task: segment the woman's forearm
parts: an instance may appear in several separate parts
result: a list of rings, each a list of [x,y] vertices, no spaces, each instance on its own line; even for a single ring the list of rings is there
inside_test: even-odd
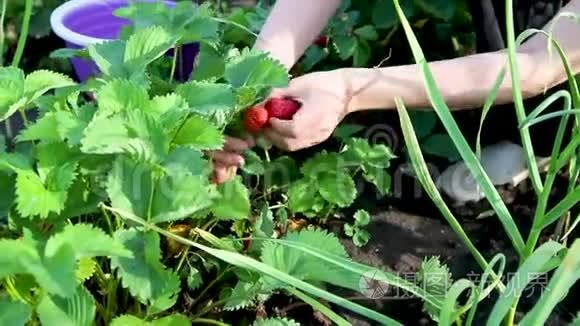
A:
[[[289,69],[296,63],[305,51],[312,43],[328,23],[329,19],[334,15],[341,1],[339,0],[278,0],[274,6],[260,33],[255,45],[257,49],[268,52],[274,57],[279,60]]]
[[[487,53],[428,63],[442,97],[452,110],[479,107],[483,105],[492,88],[501,69],[506,66],[506,74],[495,101],[496,105],[512,102],[512,88],[511,77],[507,63],[507,51],[502,51]],[[352,111],[371,109],[394,108],[394,97],[401,97],[408,107],[421,108],[429,108],[430,104],[421,75],[416,64],[376,69],[347,69],[335,71],[346,80],[352,99],[350,105]],[[532,97],[566,80],[566,75],[560,59],[555,50],[550,54],[547,49],[547,38],[542,35],[535,35],[522,45],[517,56],[521,86],[524,98]],[[552,36],[562,47],[575,73],[580,72],[580,24],[570,19],[562,18],[557,21]],[[580,0],[573,0],[561,11],[580,14]],[[549,31],[549,24],[544,30]]]

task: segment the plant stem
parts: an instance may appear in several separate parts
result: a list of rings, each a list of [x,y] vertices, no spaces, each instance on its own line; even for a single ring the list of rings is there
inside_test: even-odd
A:
[[[191,305],[192,307],[196,305],[205,295],[209,290],[212,287],[224,276],[230,271],[230,268],[228,267],[213,280],[208,284],[200,294],[193,302]]]
[[[12,67],[18,67],[22,58],[28,35],[29,27],[32,14],[33,0],[26,0],[24,14],[21,28],[18,42],[17,47],[12,63]]]
[[[177,62],[179,53],[181,48],[178,46],[176,46],[174,51],[174,55],[173,57],[171,70],[170,75],[170,82],[173,82],[174,80]]]
[[[510,309],[505,321],[505,326],[513,326],[514,324],[517,308],[519,300],[519,298],[517,298]]]
[[[27,127],[29,126],[29,122],[24,109],[21,109],[17,111],[20,113],[20,114],[23,121],[24,126]]]
[[[0,66],[4,66],[4,53],[5,33],[4,24],[5,20],[7,5],[7,0],[2,0],[2,6],[0,16]]]

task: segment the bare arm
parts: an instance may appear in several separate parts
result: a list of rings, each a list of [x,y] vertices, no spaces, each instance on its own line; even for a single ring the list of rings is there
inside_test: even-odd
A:
[[[340,0],[278,0],[272,10],[256,41],[255,48],[271,53],[271,55],[279,60],[289,69],[293,66],[321,32],[327,24],[329,20],[335,13],[340,4]]]
[[[394,97],[401,97],[408,107],[422,108],[431,106],[416,64],[376,69],[341,69],[334,72],[342,75],[352,96],[349,111],[372,109],[394,108]],[[453,109],[463,109],[477,107],[483,105],[501,69],[507,63],[507,51],[499,51],[468,56],[455,59],[432,62],[429,66],[446,103]],[[527,98],[540,94],[541,92],[566,80],[566,75],[556,51],[550,56],[546,47],[547,38],[542,35],[535,35],[522,45],[518,52],[518,61],[523,95]],[[559,18],[553,32],[554,39],[559,42],[567,56],[573,69],[576,73],[580,72],[580,23],[567,18]],[[512,102],[511,87],[511,78],[508,69],[496,99],[496,104]],[[571,12],[580,15],[580,0],[573,0],[560,12]],[[544,29],[547,31],[553,21]]]

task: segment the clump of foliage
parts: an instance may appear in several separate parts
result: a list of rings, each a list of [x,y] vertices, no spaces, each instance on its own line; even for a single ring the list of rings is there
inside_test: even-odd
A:
[[[353,242],[356,246],[361,247],[367,244],[370,238],[370,234],[366,229],[370,221],[370,217],[369,213],[364,210],[358,210],[354,215],[354,224],[344,224],[344,230],[345,234],[353,239]]]

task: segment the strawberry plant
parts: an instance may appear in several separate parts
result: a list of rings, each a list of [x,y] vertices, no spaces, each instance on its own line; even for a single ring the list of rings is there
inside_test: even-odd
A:
[[[344,224],[344,231],[346,235],[352,238],[355,245],[361,247],[365,245],[370,240],[370,235],[366,228],[370,221],[370,217],[369,213],[363,210],[358,210],[354,215],[354,224]]]

